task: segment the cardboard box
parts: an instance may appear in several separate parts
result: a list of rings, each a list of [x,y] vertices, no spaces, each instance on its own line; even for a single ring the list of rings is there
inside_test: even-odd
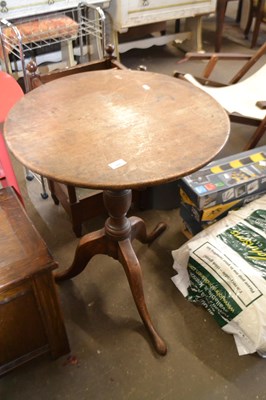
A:
[[[193,236],[215,222],[216,222],[216,218],[210,222],[206,221],[197,221],[192,214],[191,214],[189,209],[182,203],[181,202],[180,209],[180,216],[182,219],[183,224],[186,229],[190,234],[192,236]]]
[[[266,146],[262,146],[254,149],[218,160],[214,161],[198,171],[181,179],[179,185],[193,204],[200,210],[214,206],[232,202],[256,194],[266,191]]]
[[[266,190],[240,199],[235,200],[231,202],[221,204],[217,204],[211,207],[206,208],[201,210],[194,204],[190,200],[186,195],[181,188],[180,193],[181,197],[180,210],[184,209],[187,214],[196,221],[200,223],[207,222],[207,223],[214,222],[222,218],[227,215],[229,211],[237,209],[260,197],[266,193]]]
[[[265,191],[240,199],[236,200],[232,202],[224,204],[220,204],[201,210],[191,203],[189,204],[181,200],[180,207],[180,215],[183,221],[183,223],[186,229],[192,236],[198,233],[207,227],[211,225],[227,215],[229,211],[237,209],[260,197],[266,193]]]

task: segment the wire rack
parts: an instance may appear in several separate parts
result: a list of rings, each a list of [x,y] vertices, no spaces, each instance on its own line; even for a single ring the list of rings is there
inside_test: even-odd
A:
[[[84,54],[84,45],[88,45],[93,39],[96,45],[99,58],[102,57],[105,46],[105,15],[101,8],[82,2],[77,7],[63,11],[45,14],[37,17],[32,17],[22,18],[12,21],[12,23],[5,19],[0,20],[0,38],[1,44],[0,53],[0,57],[5,63],[6,70],[9,72],[9,58],[11,54],[16,60],[20,60],[26,85],[26,78],[25,58],[33,56],[39,50],[43,48],[48,48],[59,43],[68,42],[73,42],[74,45],[78,44],[80,51],[80,57],[83,58]]]

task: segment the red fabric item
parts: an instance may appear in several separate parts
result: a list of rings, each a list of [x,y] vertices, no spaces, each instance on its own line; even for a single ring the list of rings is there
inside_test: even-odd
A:
[[[13,77],[4,72],[0,71],[0,127],[3,124],[6,118],[9,111],[18,100],[23,97],[24,93],[19,85]],[[3,187],[12,186],[15,190],[22,204],[23,204],[23,201],[20,190],[13,168],[3,134],[0,128],[0,182]]]

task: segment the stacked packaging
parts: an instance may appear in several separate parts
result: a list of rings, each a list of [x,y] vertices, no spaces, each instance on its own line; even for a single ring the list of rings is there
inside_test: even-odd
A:
[[[185,233],[189,236],[194,235],[213,223],[227,215],[230,210],[236,209],[252,201],[266,193],[266,146],[257,148],[218,160],[214,161],[198,171],[185,177],[179,181],[180,198],[180,215],[183,220]]]

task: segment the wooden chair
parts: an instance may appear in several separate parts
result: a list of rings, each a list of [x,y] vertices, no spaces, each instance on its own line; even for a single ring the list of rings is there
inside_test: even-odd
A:
[[[215,52],[219,52],[221,48],[222,40],[222,36],[225,17],[226,10],[228,2],[228,1],[232,1],[230,0],[218,0],[216,4],[216,23],[215,44]],[[242,0],[240,0],[238,6],[236,21],[238,22],[240,21],[242,5]]]
[[[9,111],[14,105],[24,94],[21,88],[14,78],[5,72],[0,71],[0,187],[12,186],[14,189],[22,204],[23,204],[23,201],[19,186],[17,181],[9,154],[3,135],[2,130],[3,124]]]
[[[247,24],[244,33],[246,38],[248,38],[252,23],[255,17],[255,19],[254,28],[251,41],[251,48],[255,47],[257,43],[261,23],[266,23],[266,4],[265,0],[249,0],[249,14]]]
[[[55,204],[61,203],[64,208],[71,218],[73,230],[77,237],[80,237],[82,233],[82,224],[89,219],[106,213],[103,201],[102,191],[91,190],[83,189],[68,185],[65,185],[55,181],[48,180],[48,185]],[[79,73],[98,70],[102,70],[114,68],[121,69],[126,69],[126,67],[119,63],[113,55],[114,47],[109,45],[106,50],[106,55],[103,59],[96,61],[82,64],[66,69],[54,71],[46,74],[41,74],[37,73],[37,66],[32,60],[27,66],[27,73],[28,83],[30,90],[34,89],[44,84],[63,77]],[[133,199],[133,203],[141,208],[142,196],[142,191],[132,191]]]
[[[265,87],[266,63],[247,79],[246,76],[247,73],[266,52],[266,43],[257,51],[254,55],[250,55],[226,53],[204,53],[206,54],[190,53],[186,53],[185,61],[190,60],[209,60],[203,73],[203,78],[193,77],[191,75],[178,72],[174,72],[175,77],[188,80],[192,83],[208,93],[220,103],[228,113],[231,121],[257,127],[243,150],[251,149],[255,147],[265,132],[266,130],[266,96]],[[235,76],[230,81],[227,85],[209,80],[210,75],[218,61],[219,60],[248,60],[245,64]]]

